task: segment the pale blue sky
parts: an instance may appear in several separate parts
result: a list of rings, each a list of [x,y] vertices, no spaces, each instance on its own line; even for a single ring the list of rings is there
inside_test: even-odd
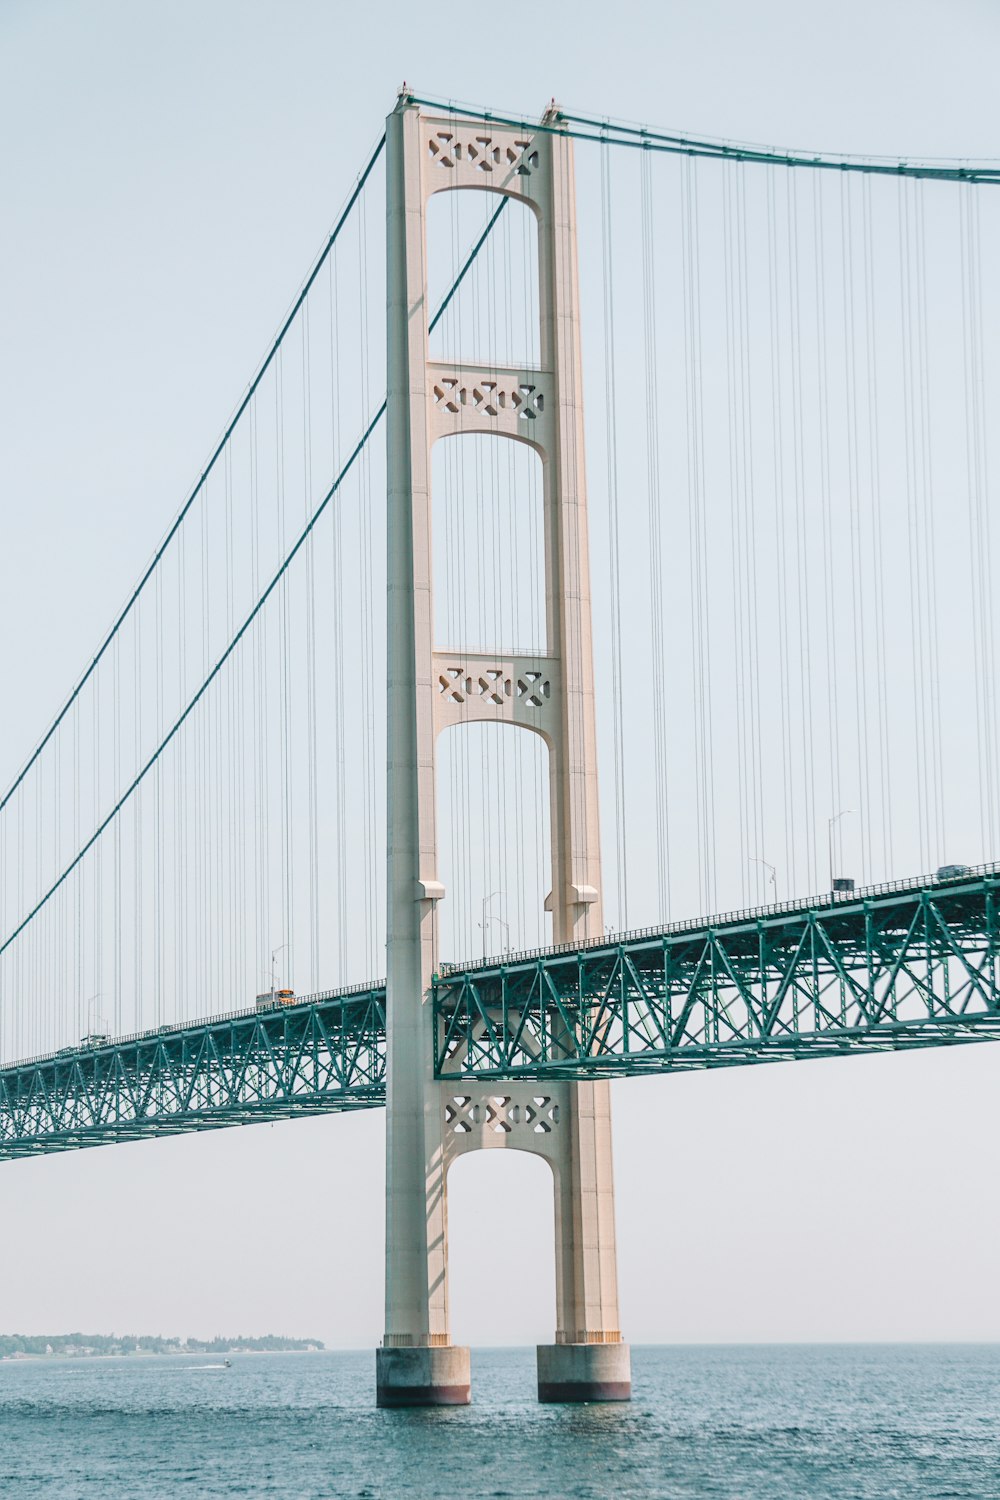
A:
[[[532,113],[554,95],[566,106],[686,131],[794,147],[918,156],[997,156],[995,68],[1000,32],[997,8],[980,3],[866,5],[553,3],[533,8],[292,3],[0,3],[0,780],[6,783],[69,685],[186,493],[334,216],[404,78],[423,93]],[[1000,1337],[1000,1305],[990,1292],[1000,1217],[994,1102],[1000,1053],[988,1048],[626,1083],[615,1087],[622,1323],[631,1339]],[[9,1164],[0,1169],[0,1216],[6,1226],[0,1328],[315,1333],[332,1343],[372,1345],[382,1332],[382,1118],[375,1112]],[[473,1342],[545,1339],[551,1335],[551,1231],[546,1180],[531,1162],[493,1152],[461,1164],[452,1201],[454,1335]],[[511,1296],[477,1297],[482,1277]]]

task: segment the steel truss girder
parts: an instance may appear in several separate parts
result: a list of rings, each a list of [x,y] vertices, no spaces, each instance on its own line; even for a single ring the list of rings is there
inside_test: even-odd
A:
[[[434,981],[437,1077],[488,1080],[615,1076],[959,1043],[1000,1037],[1000,991],[997,973],[997,875],[989,873],[943,886],[933,882],[855,899],[620,937],[570,952],[556,951],[443,972]]]
[[[618,1076],[1000,1039],[996,873],[943,886],[933,884],[842,902],[619,937],[600,944],[447,971],[434,980],[437,1077],[488,1081]],[[0,1068],[0,1160],[136,1139],[385,1104],[385,989],[379,984],[359,992],[321,996],[291,1006],[198,1022]]]
[[[136,1139],[326,1112],[380,1106],[385,1100],[385,991],[380,985],[370,990],[174,1028],[0,1068],[0,1160]]]

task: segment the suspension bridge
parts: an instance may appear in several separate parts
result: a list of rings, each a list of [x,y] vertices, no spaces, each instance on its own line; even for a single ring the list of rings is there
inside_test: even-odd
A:
[[[376,1361],[381,1405],[467,1402],[469,1351],[452,1343],[447,1300],[447,1173],[459,1153],[495,1147],[534,1151],[553,1167],[557,1264],[556,1338],[537,1352],[541,1400],[627,1399],[630,1355],[618,1325],[609,1078],[992,1040],[1000,1027],[997,963],[1000,803],[990,478],[997,294],[981,270],[998,233],[994,165],[828,157],[693,139],[549,110],[537,121],[461,110],[403,92],[311,271],[196,483],[79,679],[0,800],[0,1154],[7,1159],[310,1114],[387,1106],[386,1328]]]

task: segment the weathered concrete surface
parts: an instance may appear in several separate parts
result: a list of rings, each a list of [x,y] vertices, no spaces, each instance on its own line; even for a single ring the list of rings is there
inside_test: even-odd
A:
[[[469,1404],[471,1396],[470,1352],[468,1347],[449,1345],[445,1346],[407,1348],[379,1347],[376,1352],[376,1368],[377,1406],[382,1407],[401,1407]]]
[[[631,1398],[630,1350],[628,1344],[623,1343],[537,1345],[538,1399],[543,1402],[623,1401]]]

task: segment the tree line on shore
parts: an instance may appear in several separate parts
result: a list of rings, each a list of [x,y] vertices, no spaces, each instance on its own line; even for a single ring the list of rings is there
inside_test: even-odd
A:
[[[323,1342],[317,1339],[296,1339],[271,1334],[257,1337],[239,1335],[232,1338],[217,1336],[211,1339],[186,1338],[128,1334],[120,1335],[85,1334],[77,1332],[63,1335],[40,1335],[0,1334],[0,1358],[54,1355],[120,1355],[136,1353],[194,1353],[227,1354],[239,1352],[305,1352],[325,1349]]]

